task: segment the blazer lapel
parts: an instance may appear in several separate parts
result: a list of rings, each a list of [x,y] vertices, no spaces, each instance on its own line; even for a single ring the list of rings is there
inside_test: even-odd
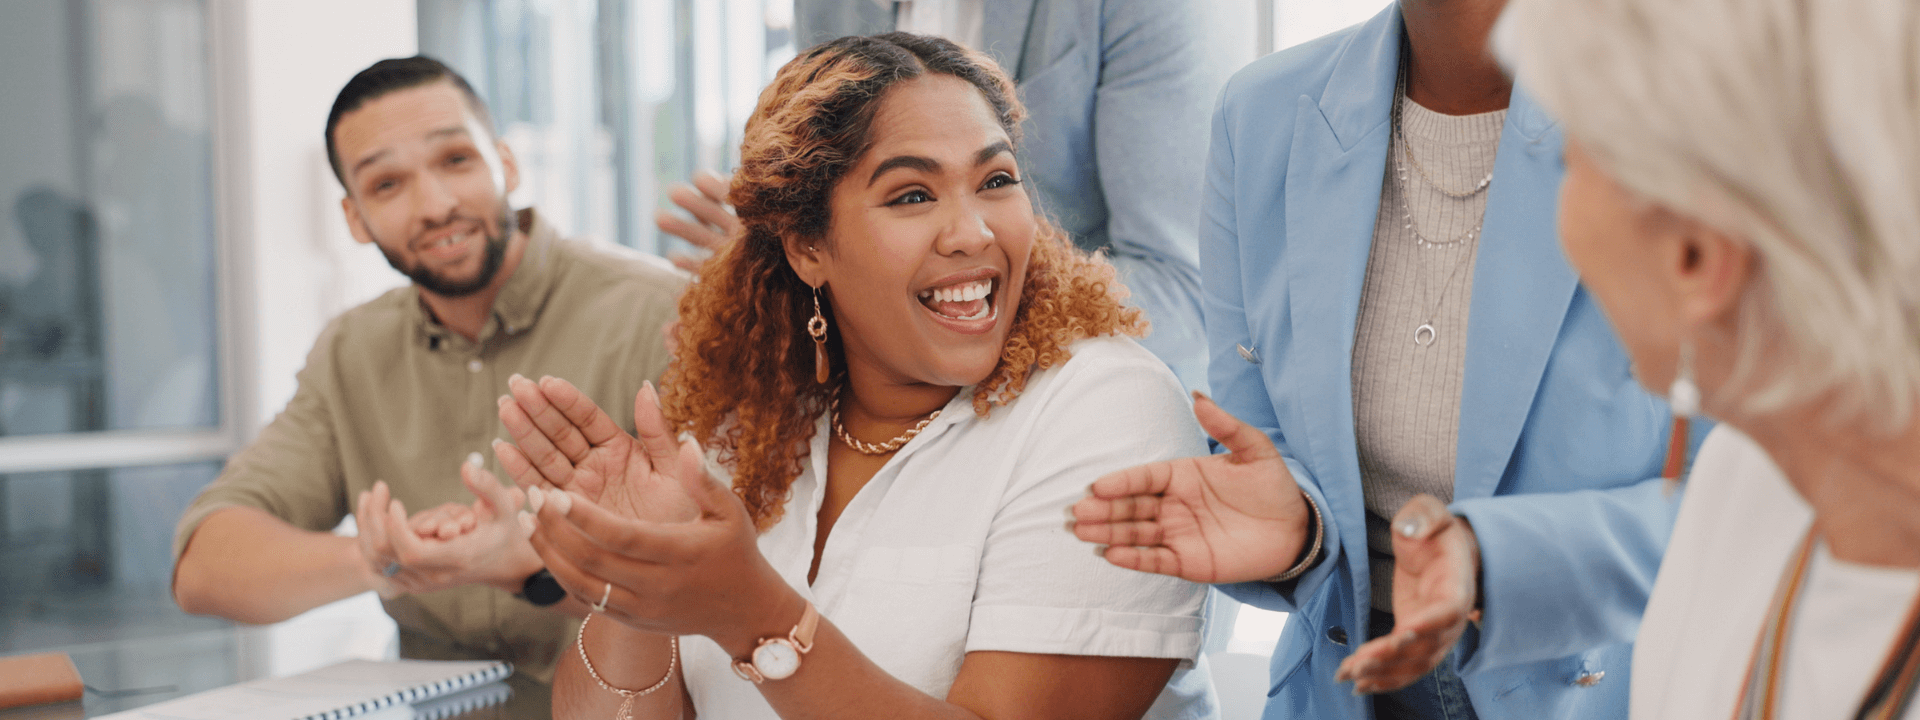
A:
[[[1292,335],[1284,366],[1271,371],[1313,416],[1296,425],[1304,438],[1313,469],[1347,548],[1366,548],[1364,507],[1355,442],[1351,377],[1352,347],[1360,300],[1380,200],[1388,149],[1390,110],[1399,58],[1400,18],[1397,5],[1392,5],[1356,34],[1336,66],[1320,102],[1302,96],[1297,106],[1293,141],[1287,162],[1284,270],[1287,280]],[[1365,598],[1366,558],[1364,553],[1348,553],[1357,598]]]
[[[1497,155],[1474,278],[1461,404],[1454,498],[1489,497],[1496,491],[1521,434],[1578,282],[1557,241],[1557,194],[1564,167],[1560,128],[1516,85]]]
[[[1028,30],[1035,11],[1036,0],[999,0],[985,3],[983,21],[984,27],[983,40],[986,47],[980,49],[988,54],[1017,82],[1024,80],[1024,51],[1027,45]]]

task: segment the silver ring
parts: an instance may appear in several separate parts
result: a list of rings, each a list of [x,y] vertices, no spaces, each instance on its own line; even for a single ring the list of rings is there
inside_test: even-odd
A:
[[[602,597],[599,602],[590,606],[594,612],[600,613],[604,613],[607,603],[610,598],[611,586],[611,582],[605,584]]]
[[[400,573],[404,568],[399,562],[395,561],[389,563],[381,572],[382,576],[389,578],[393,577]]]

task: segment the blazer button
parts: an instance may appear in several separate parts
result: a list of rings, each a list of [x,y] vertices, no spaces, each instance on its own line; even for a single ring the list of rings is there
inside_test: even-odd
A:
[[[1335,626],[1328,629],[1325,636],[1332,642],[1338,645],[1343,646],[1348,645],[1348,637],[1346,631],[1341,627]]]
[[[1606,673],[1602,671],[1583,673],[1574,680],[1574,684],[1581,687],[1592,687],[1600,683],[1604,678]]]

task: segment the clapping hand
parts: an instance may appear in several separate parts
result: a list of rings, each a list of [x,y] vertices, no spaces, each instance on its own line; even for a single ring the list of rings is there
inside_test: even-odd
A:
[[[537,564],[527,540],[530,530],[516,518],[521,502],[519,493],[502,486],[496,478],[471,460],[460,467],[462,483],[477,497],[474,505],[456,510],[445,505],[410,519],[403,503],[394,497],[384,481],[358,496],[355,513],[361,554],[369,569],[386,578],[383,596],[427,592],[473,584],[513,587],[526,576],[521,570],[531,563]],[[449,524],[457,532],[443,536],[441,529]]]
[[[1206,396],[1195,393],[1194,412],[1203,429],[1230,452],[1223,454],[1155,462],[1104,476],[1093,482],[1088,496],[1070,508],[1074,534],[1084,541],[1106,545],[1102,556],[1119,567],[1173,576],[1200,583],[1226,583],[1257,580],[1281,574],[1299,560],[1311,516],[1303,496],[1271,440],[1259,430],[1231,416]]]
[[[603,613],[631,627],[649,632],[727,637],[741,619],[797,613],[797,596],[758,551],[756,526],[738,497],[707,473],[704,453],[695,441],[675,442],[650,384],[635,399],[636,438],[619,431],[608,417],[564,381],[546,378],[536,384],[516,378],[512,405],[502,402],[502,417],[520,447],[498,446],[502,464],[523,485],[538,520],[531,541],[551,573],[572,594],[591,603],[605,598]]]
[[[1392,633],[1361,645],[1341,664],[1335,679],[1354,682],[1356,692],[1369,693],[1397,690],[1412,683],[1444,661],[1471,621],[1478,621],[1481,612],[1475,609],[1478,591],[1479,550],[1470,523],[1452,514],[1436,497],[1421,494],[1406,503],[1391,523],[1395,556],[1393,607],[1396,620]]]
[[[450,502],[414,514],[407,522],[410,529],[420,538],[451,539],[476,528],[478,515],[475,506],[460,503]]]
[[[650,382],[635,396],[634,415],[638,436],[627,434],[601,409],[569,382],[548,376],[537,383],[515,374],[508,382],[512,395],[500,398],[499,415],[516,444],[495,441],[494,448],[501,465],[516,484],[528,488],[549,488],[574,492],[622,516],[643,520],[682,521],[696,517],[699,508],[683,490],[678,475],[682,470],[677,460],[681,448],[659,406],[657,393]]]

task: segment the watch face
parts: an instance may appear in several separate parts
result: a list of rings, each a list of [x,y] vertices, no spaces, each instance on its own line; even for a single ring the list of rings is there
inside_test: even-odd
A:
[[[792,675],[797,671],[800,663],[799,653],[788,640],[776,638],[766,641],[755,649],[752,656],[752,664],[762,675],[771,680],[783,679]]]

